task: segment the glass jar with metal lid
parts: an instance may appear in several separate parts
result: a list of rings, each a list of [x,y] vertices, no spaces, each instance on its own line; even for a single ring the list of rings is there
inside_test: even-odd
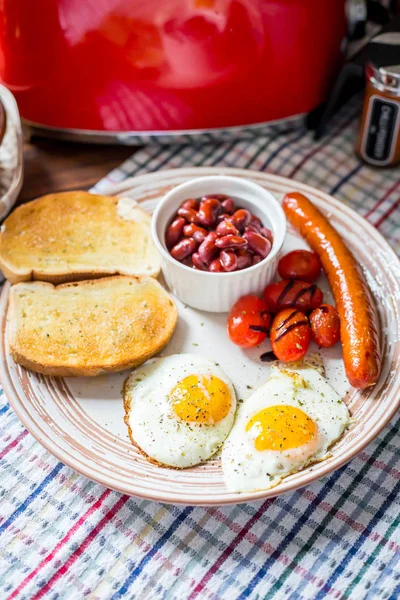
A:
[[[377,36],[369,45],[368,61],[366,67],[366,87],[363,110],[361,120],[361,127],[356,149],[360,157],[369,164],[376,166],[391,166],[400,162],[400,32],[389,32]]]

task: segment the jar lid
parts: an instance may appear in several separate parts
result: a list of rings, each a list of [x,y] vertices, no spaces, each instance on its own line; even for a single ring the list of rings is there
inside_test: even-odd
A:
[[[372,40],[368,46],[368,55],[367,75],[378,88],[400,95],[400,32],[387,32],[377,36]]]

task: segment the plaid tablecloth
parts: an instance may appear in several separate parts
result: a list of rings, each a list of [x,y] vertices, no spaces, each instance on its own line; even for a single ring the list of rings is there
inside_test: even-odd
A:
[[[110,598],[233,599],[257,598],[280,599],[398,599],[400,595],[400,479],[399,418],[395,419],[370,446],[343,468],[307,488],[273,500],[233,507],[210,508],[174,507],[122,496],[86,479],[60,463],[38,444],[19,422],[2,393],[0,401],[1,443],[0,599]],[[139,173],[189,165],[225,165],[273,172],[321,188],[352,207],[374,224],[396,249],[400,251],[400,174],[398,169],[375,170],[360,163],[353,154],[356,106],[349,104],[333,121],[329,135],[317,144],[305,130],[291,131],[284,135],[238,142],[212,145],[173,147],[148,147],[138,152],[107,178],[107,184]],[[105,189],[101,181],[95,189]]]

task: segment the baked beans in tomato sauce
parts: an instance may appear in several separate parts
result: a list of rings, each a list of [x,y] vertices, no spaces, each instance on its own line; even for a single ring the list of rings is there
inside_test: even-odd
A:
[[[188,199],[183,202],[166,230],[165,241],[171,256],[178,261],[194,269],[212,272],[230,272],[247,268],[258,263],[269,255],[273,242],[272,232],[264,226],[260,219],[245,209],[239,207],[231,197],[221,194],[210,194],[197,199]]]

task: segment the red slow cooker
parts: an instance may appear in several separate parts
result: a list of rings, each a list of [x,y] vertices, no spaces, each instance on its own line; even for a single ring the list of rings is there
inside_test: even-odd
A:
[[[0,20],[0,78],[16,97],[22,117],[28,124],[44,129],[50,134],[73,138],[81,135],[101,141],[136,141],[138,137],[176,135],[184,132],[212,134],[256,126],[287,123],[316,107],[324,100],[341,59],[341,46],[345,33],[345,0],[42,0],[38,3],[31,0],[2,0]]]

